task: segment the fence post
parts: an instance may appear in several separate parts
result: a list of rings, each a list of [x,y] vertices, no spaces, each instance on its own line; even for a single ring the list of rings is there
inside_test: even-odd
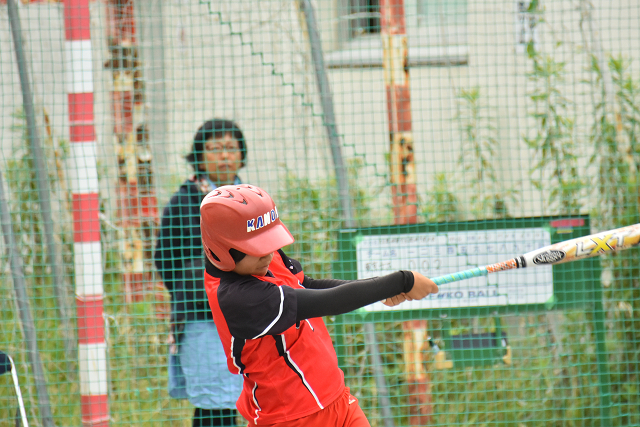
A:
[[[383,67],[389,128],[390,157],[389,161],[393,211],[396,224],[414,224],[418,222],[417,209],[416,174],[413,151],[413,141],[408,61],[408,46],[405,22],[404,0],[380,0],[380,20],[383,51]],[[423,426],[431,424],[432,414],[429,381],[422,356],[427,332],[427,322],[423,320],[403,321],[404,337],[404,352],[410,403],[409,425]]]
[[[66,356],[69,361],[75,360],[76,354],[69,306],[64,277],[62,253],[55,241],[54,221],[52,215],[50,183],[48,179],[43,150],[36,123],[33,96],[23,46],[20,18],[15,1],[8,1],[9,20],[14,41],[15,51],[19,73],[23,98],[23,106],[26,118],[28,137],[34,164],[37,183],[38,198],[43,222],[45,240],[49,262],[53,273],[54,292],[61,324],[62,333]]]

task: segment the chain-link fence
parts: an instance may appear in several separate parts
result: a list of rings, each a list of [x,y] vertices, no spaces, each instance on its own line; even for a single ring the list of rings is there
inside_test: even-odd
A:
[[[1,350],[12,357],[30,425],[208,426],[217,417],[235,418],[238,425],[255,424],[233,413],[241,384],[229,375],[201,282],[203,273],[198,208],[204,195],[219,184],[244,182],[260,186],[274,196],[280,217],[297,240],[283,251],[301,263],[307,277],[351,280],[411,269],[431,278],[508,259],[550,244],[640,222],[640,3],[633,0],[289,0],[77,0],[54,1],[0,0],[0,134],[2,190]],[[346,382],[373,426],[640,426],[640,253],[637,248],[575,262],[495,274],[442,285],[438,294],[391,309],[377,303],[347,314],[325,318]],[[22,416],[8,364],[0,381],[0,425],[11,425]]]

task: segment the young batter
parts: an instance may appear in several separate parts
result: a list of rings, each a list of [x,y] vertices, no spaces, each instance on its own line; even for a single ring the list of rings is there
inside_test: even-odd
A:
[[[295,240],[280,220],[275,203],[263,189],[249,185],[229,185],[220,187],[207,195],[201,205],[201,230],[205,255],[205,288],[231,372],[244,375],[243,390],[237,404],[238,411],[253,425],[297,427],[365,427],[370,425],[355,399],[345,385],[343,372],[339,369],[336,354],[322,316],[343,314],[382,299],[390,307],[407,300],[420,299],[439,290],[431,280],[416,272],[400,271],[381,277],[352,281],[327,279],[317,280],[304,275],[300,263],[286,256],[281,249]]]

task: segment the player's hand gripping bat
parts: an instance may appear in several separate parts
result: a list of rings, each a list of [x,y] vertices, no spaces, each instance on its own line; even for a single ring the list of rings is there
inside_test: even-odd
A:
[[[438,286],[448,283],[474,277],[484,276],[493,273],[506,270],[539,266],[544,265],[554,265],[574,261],[629,248],[640,245],[640,224],[636,224],[561,242],[532,251],[506,261],[466,270],[442,276],[431,278]]]

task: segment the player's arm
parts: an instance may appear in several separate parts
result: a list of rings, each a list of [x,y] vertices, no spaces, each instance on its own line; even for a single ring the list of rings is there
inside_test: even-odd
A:
[[[367,279],[351,281],[340,281],[328,279],[324,284],[335,286],[319,289],[295,289],[296,305],[296,320],[299,321],[310,318],[342,314],[346,313],[378,301],[395,298],[393,305],[406,300],[420,299],[431,293],[436,293],[439,289],[431,280],[416,272],[408,271],[399,271],[388,275]],[[307,283],[306,278],[303,286]]]
[[[336,287],[350,282],[345,280],[329,279],[314,279],[309,277],[305,275],[302,284],[306,289],[328,289]]]
[[[302,285],[307,289],[328,289],[336,287],[350,282],[345,280],[329,279],[312,279],[305,275],[305,280]],[[405,293],[401,293],[386,299],[382,301],[385,305],[394,306],[399,304],[407,300]]]
[[[351,281],[335,281],[336,287],[325,289],[310,289],[281,286],[249,276],[236,276],[237,281],[221,284],[217,291],[217,302],[233,337],[244,339],[255,339],[263,336],[280,334],[302,320],[317,317],[347,313],[368,304],[400,294],[406,296],[401,300],[422,298],[430,293],[437,292],[437,286],[430,280],[416,272],[402,271],[376,278]],[[210,261],[206,260],[207,268],[213,268]]]

